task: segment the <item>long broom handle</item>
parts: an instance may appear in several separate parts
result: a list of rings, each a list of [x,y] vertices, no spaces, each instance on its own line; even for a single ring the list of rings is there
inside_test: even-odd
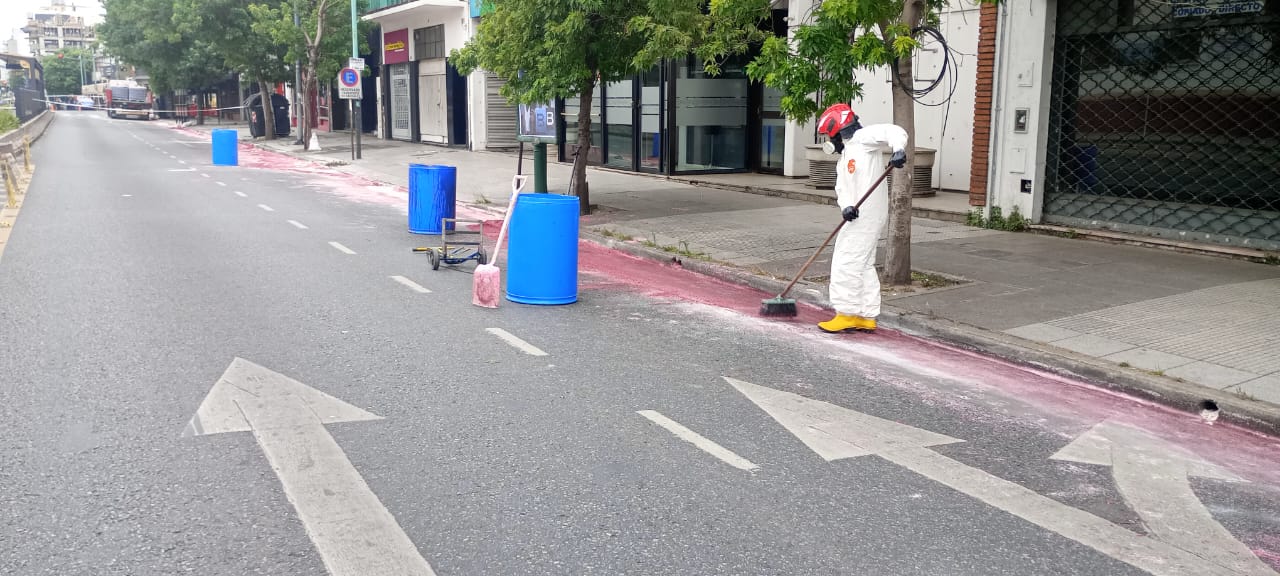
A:
[[[519,195],[527,180],[527,176],[517,174],[513,179],[512,188],[512,194],[502,223],[497,241],[492,258],[491,263],[496,265],[501,248],[506,235],[513,210]]]
[[[801,268],[794,278],[778,296],[778,298],[785,297],[820,254],[830,243],[848,221],[842,219],[840,222],[821,245]],[[854,206],[854,208],[859,208],[888,176],[894,168],[891,164],[886,169],[882,175],[875,181]]]

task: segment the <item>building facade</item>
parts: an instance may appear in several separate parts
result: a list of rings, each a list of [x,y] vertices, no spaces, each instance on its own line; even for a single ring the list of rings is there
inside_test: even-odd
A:
[[[375,80],[379,104],[379,135],[383,138],[476,149],[503,149],[516,147],[516,110],[497,94],[502,82],[483,72],[462,76],[447,56],[452,50],[460,48],[469,40],[481,15],[478,3],[461,0],[374,0],[364,18],[380,26],[380,70]]]
[[[33,56],[40,57],[55,53],[63,48],[90,48],[96,40],[93,19],[97,16],[79,9],[75,4],[67,4],[66,0],[51,0],[50,5],[29,15],[27,25],[22,29],[27,35],[29,49]]]
[[[1029,0],[985,8],[982,36],[991,40],[987,45],[990,73],[978,86],[990,94],[984,125],[989,131],[989,154],[974,157],[974,165],[987,168],[986,182],[974,181],[973,204],[999,206],[1006,214],[1015,207],[1036,221],[1078,228],[1095,228],[1184,240],[1280,251],[1280,2],[1259,0],[1201,0],[1186,3],[1157,0]]]

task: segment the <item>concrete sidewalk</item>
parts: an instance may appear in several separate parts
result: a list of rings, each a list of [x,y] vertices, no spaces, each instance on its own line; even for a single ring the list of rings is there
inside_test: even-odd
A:
[[[1142,382],[1165,382],[1176,388],[1191,382],[1219,392],[1202,391],[1205,398],[1252,404],[1257,400],[1280,405],[1280,266],[1084,240],[980,229],[946,221],[918,218],[913,223],[913,269],[938,275],[923,278],[925,285],[886,295],[887,312],[949,322],[963,328],[1062,355],[1065,369],[1072,370],[1070,359],[1089,358]],[[688,261],[711,260],[760,277],[780,279],[792,275],[837,222],[837,209],[824,204],[689,184],[676,179],[594,169],[590,170],[591,200],[599,209],[583,222],[587,232],[648,247],[652,252]],[[458,200],[469,203],[505,205],[516,163],[515,153],[476,152],[381,140],[365,140],[362,160],[351,162],[347,134],[321,134],[322,152],[303,152],[289,140],[256,143],[260,146],[329,164],[342,171],[401,186],[407,185],[407,163],[449,164],[458,167]],[[828,251],[806,275],[812,290],[822,291],[830,264]],[[552,192],[567,189],[569,166],[551,164],[548,179]],[[735,176],[727,180],[749,180],[753,186],[767,186],[770,177]]]

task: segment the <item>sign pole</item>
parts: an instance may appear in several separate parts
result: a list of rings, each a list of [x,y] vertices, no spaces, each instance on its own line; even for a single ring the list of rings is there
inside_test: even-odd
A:
[[[542,141],[534,142],[534,155],[533,159],[534,165],[534,193],[548,193],[547,178],[547,144]]]
[[[360,159],[362,155],[361,144],[362,118],[362,102],[360,98],[352,100],[353,131],[355,132],[354,139],[355,144],[353,149],[354,159]],[[359,35],[357,8],[357,0],[351,0],[351,26],[352,44],[351,59],[359,58],[358,33]],[[356,72],[362,74],[363,72],[363,66]]]

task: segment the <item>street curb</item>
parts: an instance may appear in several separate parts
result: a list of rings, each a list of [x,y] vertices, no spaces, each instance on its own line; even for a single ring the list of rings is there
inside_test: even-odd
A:
[[[1248,400],[1226,392],[1165,377],[1153,375],[1067,350],[970,325],[920,314],[884,304],[879,319],[881,326],[918,338],[946,344],[963,350],[997,358],[1024,367],[1042,371],[1061,377],[1081,380],[1093,385],[1199,416],[1208,401],[1216,405],[1218,420],[1272,435],[1280,435],[1280,405]],[[691,271],[727,282],[746,286],[775,295],[787,286],[785,281],[764,277],[711,262],[681,257],[631,242],[616,240],[586,229],[580,234],[584,240],[637,257],[680,266]],[[812,283],[800,282],[792,295],[797,301],[830,310],[831,304]]]
[[[1151,236],[1142,236],[1116,231],[1072,227],[1050,224],[1033,224],[1028,227],[1028,232],[1057,237],[1071,237],[1114,245],[1124,245],[1158,249],[1180,253],[1247,261],[1257,263],[1268,263],[1268,257],[1275,257],[1276,253],[1263,249],[1179,241]]]

